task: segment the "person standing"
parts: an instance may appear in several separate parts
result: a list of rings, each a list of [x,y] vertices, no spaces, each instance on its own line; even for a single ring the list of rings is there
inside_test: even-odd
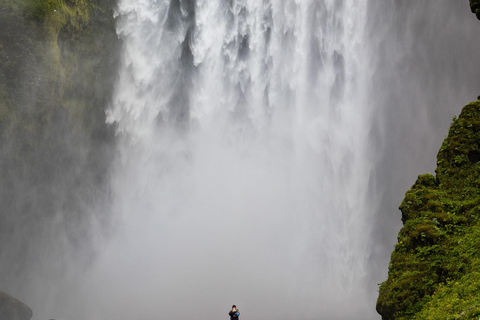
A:
[[[239,311],[236,307],[236,305],[233,305],[231,311],[229,313],[230,319],[233,320],[238,320],[239,318],[240,313]]]

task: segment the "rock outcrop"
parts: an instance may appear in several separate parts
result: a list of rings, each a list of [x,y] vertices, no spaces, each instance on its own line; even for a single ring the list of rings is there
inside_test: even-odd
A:
[[[33,314],[31,309],[25,304],[13,297],[1,291],[0,292],[0,319],[9,320],[30,320]]]
[[[470,1],[470,5],[472,13],[474,13],[479,21],[480,19],[480,0],[468,0]]]
[[[436,175],[429,174],[421,175],[411,189],[407,193],[400,207],[404,226],[398,234],[398,241],[392,254],[389,269],[388,279],[380,285],[380,290],[377,302],[377,310],[384,320],[400,320],[421,319],[425,320],[448,319],[477,319],[480,315],[480,230],[480,99],[465,106],[458,118],[454,118],[448,136],[444,141],[437,156]]]
[[[466,105],[458,118],[454,118],[448,135],[438,153],[436,175],[427,174],[419,176],[417,181],[407,193],[401,205],[403,227],[398,234],[398,241],[392,254],[389,268],[388,279],[380,285],[379,295],[376,308],[383,320],[405,320],[414,318],[427,320],[446,319],[478,319],[480,315],[480,250],[480,171],[480,95],[477,101]],[[480,21],[480,0],[469,0],[471,10]]]

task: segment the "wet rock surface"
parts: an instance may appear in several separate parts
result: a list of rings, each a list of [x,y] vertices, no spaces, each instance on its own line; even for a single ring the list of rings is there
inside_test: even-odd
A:
[[[1,291],[0,292],[0,319],[9,320],[30,320],[33,314],[31,308],[17,299]]]

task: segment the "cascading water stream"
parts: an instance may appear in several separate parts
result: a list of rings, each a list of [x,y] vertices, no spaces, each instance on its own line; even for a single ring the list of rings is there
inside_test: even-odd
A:
[[[118,126],[120,158],[114,179],[116,210],[120,215],[121,241],[111,243],[110,252],[122,252],[122,256],[107,253],[107,263],[138,272],[128,283],[128,287],[146,292],[140,304],[146,308],[117,316],[128,319],[134,316],[150,317],[161,313],[170,319],[187,318],[184,309],[187,305],[201,313],[202,317],[220,317],[232,303],[236,303],[250,319],[327,317],[331,319],[346,319],[359,313],[371,318],[374,314],[373,302],[375,292],[367,294],[365,284],[367,272],[369,215],[366,198],[370,173],[367,145],[370,111],[364,95],[367,76],[363,40],[366,5],[357,1],[253,1],[120,0],[118,32],[124,42],[122,66],[113,105],[107,113],[108,121]]]
[[[57,40],[62,55],[36,60],[34,52],[25,52],[31,61],[22,61],[24,44],[36,34],[19,10],[1,12],[2,18],[18,11],[20,21],[3,30],[4,54],[15,46],[22,58],[1,70],[14,69],[12,86],[28,71],[24,86],[7,93],[17,100],[33,100],[17,110],[47,134],[38,137],[39,145],[29,146],[33,128],[3,116],[2,131],[0,154],[6,179],[1,185],[0,289],[20,299],[33,309],[33,319],[93,320],[226,319],[229,307],[234,303],[241,309],[241,319],[380,319],[374,310],[378,283],[386,279],[389,259],[401,223],[398,205],[418,174],[434,171],[436,155],[452,118],[469,101],[477,98],[480,85],[479,23],[466,1],[432,0],[415,1],[291,0],[119,0],[116,15],[122,60],[113,100],[107,111],[109,125],[101,126],[103,105],[87,106],[87,101],[106,101],[111,98],[109,87],[90,73],[99,57],[84,57],[93,64],[85,69],[92,87],[79,87],[80,96],[94,92],[97,98],[69,102],[70,94],[64,91],[51,121],[37,117],[47,91],[33,89],[27,83],[39,81],[52,66],[73,61],[68,50],[94,44],[83,42],[107,21],[97,11],[79,31],[89,36],[71,39],[61,30]],[[117,158],[111,163],[111,125],[117,130]],[[94,43],[111,53],[113,43],[103,43],[107,30]],[[70,81],[77,73],[59,75],[58,81]],[[1,8],[18,7],[9,0]],[[87,51],[80,50],[72,56],[80,58]]]

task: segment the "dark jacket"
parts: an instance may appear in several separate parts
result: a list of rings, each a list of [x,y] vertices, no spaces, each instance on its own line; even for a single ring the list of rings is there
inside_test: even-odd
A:
[[[231,320],[238,320],[239,318],[240,313],[238,309],[234,312],[235,311],[230,311],[229,314]]]

